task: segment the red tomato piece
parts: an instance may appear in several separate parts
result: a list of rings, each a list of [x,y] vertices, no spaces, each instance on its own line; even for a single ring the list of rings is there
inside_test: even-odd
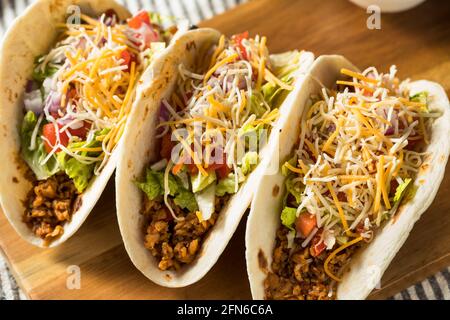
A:
[[[243,44],[242,45],[242,40],[247,39],[248,39],[249,35],[248,31],[245,31],[245,32],[238,34],[232,36],[232,38],[236,43],[237,47],[240,52],[242,56],[245,60],[249,60],[249,57],[245,48]]]
[[[57,142],[57,134],[59,135],[60,144],[64,145],[62,146],[67,146],[69,141],[69,138],[65,132],[61,133],[56,133],[55,127],[53,123],[48,123],[43,126],[43,133],[42,131],[43,136],[48,140],[44,142],[44,146],[47,153],[50,153]],[[59,126],[58,124],[58,131],[61,127],[60,124]],[[56,151],[56,152],[60,151],[60,147]]]
[[[225,164],[220,167],[216,169],[216,173],[219,177],[219,179],[222,179],[227,177],[231,171],[231,169]]]
[[[317,224],[316,220],[316,216],[307,212],[305,213],[301,213],[297,218],[295,223],[296,229],[298,232],[302,234],[305,238],[309,236],[309,235],[316,226]]]
[[[194,175],[198,173],[198,169],[196,165],[192,163],[190,164],[186,164],[187,168],[190,173],[190,174]]]
[[[135,29],[139,29],[143,23],[149,26],[151,26],[150,19],[148,12],[144,10],[143,10],[139,12],[133,17],[128,20],[128,26],[131,28]]]
[[[84,121],[82,127],[76,129],[68,128],[68,130],[72,136],[76,136],[84,140],[91,126],[92,125],[88,122]]]
[[[121,57],[124,61],[123,60],[122,65],[127,65],[128,67],[127,71],[128,70],[130,70],[132,61],[133,62],[136,62],[137,60],[137,58],[135,54],[127,50],[123,50],[121,53]]]
[[[315,257],[321,254],[326,248],[326,246],[324,242],[320,242],[321,238],[322,231],[320,230],[321,231],[317,232],[313,239],[312,239],[310,248],[310,252],[313,257]]]

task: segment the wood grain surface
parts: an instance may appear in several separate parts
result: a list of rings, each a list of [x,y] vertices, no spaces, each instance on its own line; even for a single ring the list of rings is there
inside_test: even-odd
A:
[[[306,49],[317,54],[343,54],[361,68],[373,65],[385,71],[392,63],[398,66],[400,78],[408,77],[414,80],[426,79],[438,82],[443,85],[448,95],[450,91],[450,9],[450,2],[429,0],[415,9],[399,14],[381,14],[381,30],[370,30],[366,28],[367,13],[345,0],[312,1],[306,0],[255,0],[200,24],[216,28],[229,35],[247,30],[252,34],[267,35],[270,52],[279,52],[291,49]],[[149,281],[137,271],[129,260],[122,244],[115,214],[114,197],[114,186],[111,180],[95,209],[76,235],[60,247],[49,249],[35,248],[19,238],[7,221],[4,215],[0,213],[0,246],[10,265],[12,271],[27,296],[33,299],[251,299],[245,266],[244,245],[245,218],[219,261],[203,280],[187,288],[171,289],[160,287]],[[450,166],[447,166],[446,175],[434,202],[416,225],[409,238],[384,275],[381,288],[373,292],[369,298],[378,299],[386,298],[438,271],[450,263]],[[81,269],[81,289],[67,289],[66,283],[73,264]]]

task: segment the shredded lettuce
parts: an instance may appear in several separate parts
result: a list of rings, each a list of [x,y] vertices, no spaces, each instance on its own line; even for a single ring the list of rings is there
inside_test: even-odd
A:
[[[45,152],[44,142],[39,135],[37,136],[34,150],[30,150],[29,148],[33,131],[38,121],[34,111],[28,111],[23,120],[21,130],[21,153],[23,158],[39,180],[45,179],[59,172],[61,168],[53,155],[43,166],[41,163],[48,155],[46,151]]]
[[[71,157],[67,157],[67,154],[63,152],[59,152],[57,156],[58,162],[62,170],[64,170],[68,177],[72,179],[76,188],[79,193],[83,192],[87,187],[93,175],[94,168],[94,164],[85,164],[80,162],[76,159]]]
[[[296,167],[297,165],[297,156],[294,156],[283,164],[281,168],[281,172],[283,176],[289,176],[291,173],[291,171],[289,170],[285,164],[287,163],[291,165],[292,167]]]
[[[395,203],[400,201],[405,193],[406,190],[412,180],[413,179],[408,178],[406,179],[405,179],[403,183],[398,186],[397,186],[393,201]]]
[[[291,178],[287,178],[285,182],[286,188],[288,193],[292,194],[295,197],[297,204],[300,204],[301,200],[302,190],[299,189],[295,184]]]
[[[87,187],[93,175],[95,164],[86,164],[81,162],[74,158],[70,157],[62,151],[58,153],[57,158],[59,164],[61,168],[73,181],[76,188],[79,193],[83,192]],[[93,148],[101,146],[101,142],[95,139],[97,136],[104,135],[108,133],[110,129],[103,129],[103,130],[95,132],[94,137],[90,142],[82,141],[73,141],[66,147],[70,150],[83,147],[88,148]],[[99,155],[99,152],[91,152],[83,151],[79,153],[82,156],[86,156],[95,157]]]
[[[149,199],[149,200],[153,200],[160,195],[163,194],[163,189],[162,189],[158,178],[156,174],[154,174],[152,170],[147,169],[146,174],[145,180],[142,182],[136,182],[136,185],[146,194]]]
[[[178,191],[178,189],[182,186],[172,174],[168,174],[168,179],[169,195],[171,196],[175,196],[175,195]],[[160,171],[153,171],[153,173],[157,178],[160,184],[162,191],[164,191],[164,172]]]
[[[235,192],[235,177],[233,173],[230,173],[227,177],[220,180],[219,181],[216,187],[216,188],[215,192],[216,196],[223,196],[227,193],[230,194],[234,194]]]
[[[168,179],[169,189],[169,193],[173,198],[174,203],[181,208],[185,208],[192,212],[198,210],[198,206],[195,198],[193,193],[186,188],[184,186],[182,181],[173,175],[169,173]],[[136,183],[137,187],[143,191],[151,201],[160,196],[164,195],[164,172],[152,170],[149,167],[146,171],[146,175],[144,181],[137,181]]]
[[[216,177],[215,171],[210,171],[207,176],[202,175],[202,174],[203,173],[199,172],[195,175],[191,176],[192,191],[195,193],[200,191],[204,189],[211,184],[215,182],[217,178]]]
[[[415,102],[423,103],[426,106],[420,109],[424,112],[428,112],[427,104],[428,98],[428,92],[424,91],[417,93],[414,95],[410,97],[410,101]]]
[[[193,193],[183,188],[179,188],[177,194],[174,199],[174,203],[179,206],[179,207],[188,209],[191,213],[198,210],[198,205],[195,197]]]
[[[248,151],[243,157],[241,161],[242,162],[241,169],[243,174],[246,175],[253,171],[256,166],[258,163],[258,153],[254,151]]]
[[[281,215],[281,220],[282,224],[292,230],[294,228],[292,227],[295,222],[296,218],[296,214],[297,210],[296,208],[286,207],[282,210]]]
[[[263,105],[263,100],[264,98],[261,93],[255,92],[254,92],[251,97],[251,103],[250,107],[251,113],[255,114],[257,118],[258,118],[262,117],[267,110]]]
[[[39,83],[43,83],[45,79],[51,76],[58,71],[58,68],[51,66],[48,63],[44,69],[42,71],[39,65],[39,61],[42,57],[43,56],[38,56],[35,60],[35,67],[33,71],[32,76],[33,80],[34,80]]]
[[[255,126],[253,124],[249,123],[240,128],[238,132],[238,135],[241,136],[248,136],[248,135],[257,133],[258,137],[259,135],[259,130],[263,128],[263,124],[259,124]]]
[[[427,104],[428,92],[424,91],[417,93],[414,95],[410,97],[410,101],[423,103],[426,104]]]
[[[282,102],[283,101],[287,93],[286,90],[276,85],[269,82],[268,82],[261,87],[263,96],[265,101],[270,105],[271,105],[272,109],[278,107],[281,101]],[[292,84],[293,82],[293,78],[289,75],[287,75],[279,80],[287,84]],[[282,94],[284,91],[286,94]]]

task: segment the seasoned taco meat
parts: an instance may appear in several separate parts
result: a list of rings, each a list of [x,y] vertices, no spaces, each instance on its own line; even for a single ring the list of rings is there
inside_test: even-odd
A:
[[[286,192],[280,217],[282,227],[277,231],[276,244],[273,254],[272,270],[264,282],[266,299],[336,299],[336,289],[354,252],[366,242],[371,241],[376,230],[380,228],[395,215],[400,205],[414,196],[413,182],[425,160],[423,148],[429,141],[431,120],[440,115],[428,108],[428,93],[424,91],[412,94],[396,76],[396,68],[392,66],[387,74],[379,73],[373,66],[360,74],[344,68],[339,71],[344,75],[352,77],[355,82],[336,80],[338,91],[324,89],[321,96],[311,96],[312,101],[301,123],[300,140],[290,159],[283,164],[282,172],[285,177]]]
[[[144,196],[142,212],[145,218],[144,232],[145,236],[144,244],[153,256],[159,259],[158,267],[162,270],[178,269],[184,264],[189,264],[194,260],[200,249],[203,240],[210,229],[215,223],[219,213],[230,197],[226,195],[221,197],[216,197],[215,204],[215,213],[207,221],[200,221],[196,212],[189,212],[180,208],[169,199],[171,206],[179,218],[176,222],[169,211],[165,206],[162,197],[150,201],[147,196]]]
[[[43,239],[50,240],[63,235],[63,223],[70,221],[74,211],[75,204],[78,194],[73,181],[65,173],[61,173],[44,180],[36,180],[33,182],[34,186],[27,196],[26,203],[26,209],[23,216],[23,220],[32,230],[36,235]]]
[[[301,247],[302,240],[298,238],[294,239],[293,247],[288,249],[288,243],[287,236],[289,229],[282,225],[277,232],[276,243],[273,255],[272,268],[264,282],[265,294],[265,299],[274,300],[330,300],[335,299],[337,283],[331,279],[324,271],[324,262],[327,257],[326,251],[314,258],[311,246],[304,248]],[[349,261],[352,254],[358,247],[357,245],[344,249],[342,253],[333,258],[327,266],[335,274],[339,274]]]

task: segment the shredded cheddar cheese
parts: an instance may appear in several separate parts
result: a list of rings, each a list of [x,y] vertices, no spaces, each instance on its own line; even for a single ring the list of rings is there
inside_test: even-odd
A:
[[[64,148],[71,156],[84,163],[95,163],[94,173],[98,175],[109,159],[112,152],[118,143],[124,131],[127,119],[134,101],[137,83],[140,76],[155,52],[164,48],[169,39],[168,34],[163,36],[157,29],[153,31],[160,46],[154,46],[155,42],[144,44],[142,30],[133,29],[126,24],[121,24],[116,16],[113,21],[105,22],[107,18],[104,14],[97,18],[93,18],[85,14],[81,14],[82,24],[70,24],[58,23],[57,27],[62,29],[62,38],[48,54],[40,58],[35,69],[42,72],[51,67],[57,70],[45,80],[52,84],[45,87],[46,94],[61,98],[58,101],[60,109],[57,116],[49,111],[50,104],[46,103],[44,110],[47,122],[53,123],[56,127],[70,122],[70,126],[64,125],[58,135],[65,134],[73,141],[79,141],[85,138],[84,146],[75,148],[66,149],[60,138],[56,137],[56,143],[53,147],[52,153]],[[86,128],[85,137],[74,136],[71,125]],[[101,142],[101,147],[88,147],[92,140]],[[96,134],[105,129],[109,130],[107,134],[95,137]],[[86,152],[99,154],[95,157],[86,156]]]
[[[427,144],[430,139],[427,129],[431,121],[440,114],[428,109],[426,104],[412,100],[405,84],[397,81],[395,66],[386,74],[380,74],[372,67],[361,73],[345,69],[341,70],[342,74],[352,77],[352,81],[337,80],[335,84],[347,87],[338,91],[323,89],[321,95],[311,97],[311,102],[301,122],[299,143],[294,155],[295,165],[291,161],[284,164],[289,182],[287,190],[299,190],[302,194],[287,198],[286,206],[297,207],[297,217],[305,210],[315,215],[321,239],[316,239],[315,245],[324,245],[326,237],[326,249],[331,251],[324,265],[325,271],[330,278],[336,281],[341,280],[329,270],[328,264],[338,253],[362,240],[369,240],[373,235],[372,230],[391,216],[396,205],[395,195],[397,186],[416,175],[424,158],[424,154],[409,148],[409,144],[415,145],[419,141]],[[336,248],[336,237],[345,238],[345,243]]]

